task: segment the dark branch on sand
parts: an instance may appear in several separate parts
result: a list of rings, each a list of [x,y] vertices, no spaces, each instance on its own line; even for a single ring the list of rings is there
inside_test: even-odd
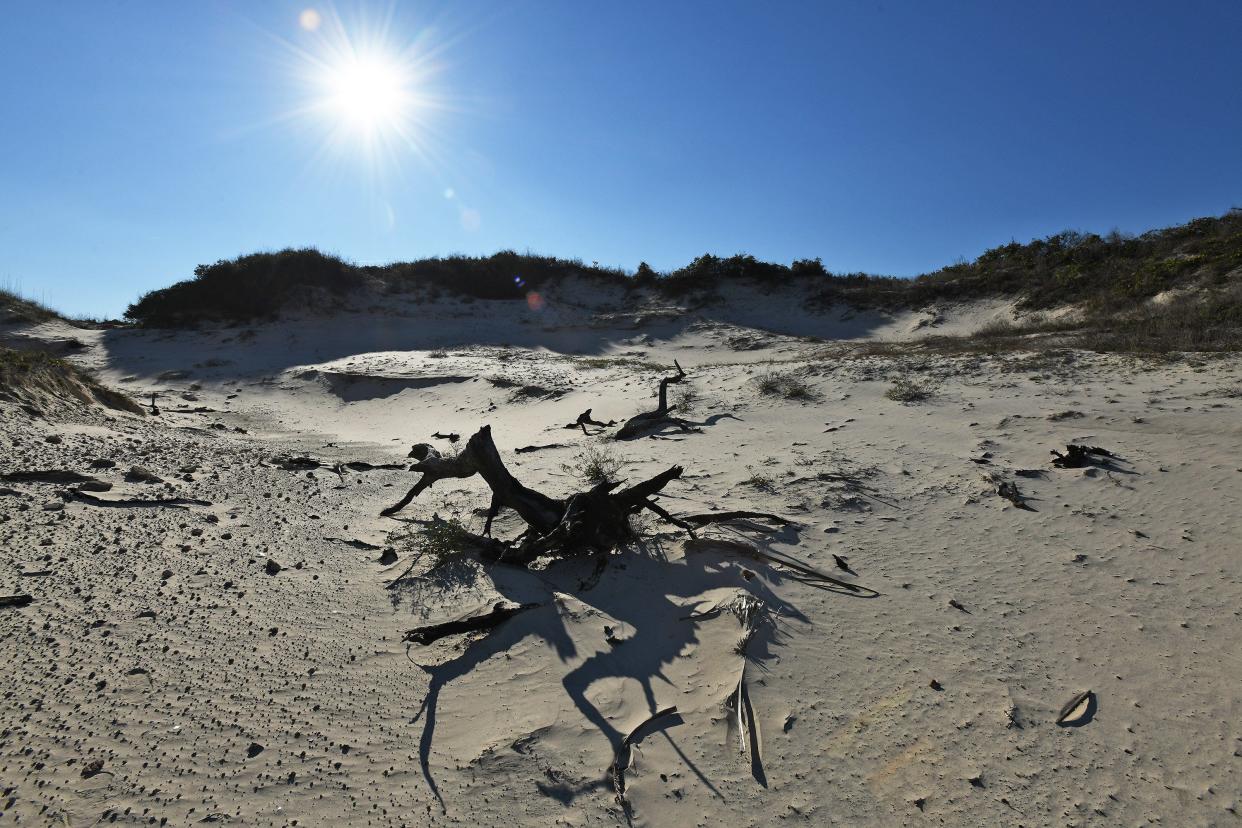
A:
[[[518,605],[507,605],[503,602],[497,602],[490,612],[443,623],[414,628],[405,633],[404,641],[425,646],[447,636],[492,629],[518,614],[527,610],[543,606],[538,603],[529,603]]]
[[[687,375],[675,359],[676,374],[659,380],[658,405],[655,410],[641,413],[630,418],[616,433],[615,439],[626,440],[646,435],[654,431],[670,426],[678,428],[685,432],[700,431],[697,427],[682,418],[672,416],[667,397],[668,385],[683,382]]]
[[[423,475],[400,501],[380,513],[388,517],[404,509],[413,499],[440,480],[467,478],[479,474],[491,489],[492,497],[483,534],[489,536],[493,520],[502,508],[513,509],[527,525],[527,530],[515,541],[482,551],[483,558],[524,565],[541,556],[577,556],[610,551],[634,536],[628,518],[645,508],[688,529],[650,499],[683,473],[681,466],[674,466],[650,479],[623,489],[616,483],[606,481],[563,500],[549,497],[522,484],[508,471],[492,439],[490,427],[485,425],[468,440],[464,449],[458,455],[445,457],[428,444],[416,445],[410,454],[418,461],[410,470]]]
[[[580,428],[585,435],[590,436],[586,426],[594,426],[600,429],[608,428],[617,425],[615,421],[604,422],[593,419],[592,414],[593,409],[589,408],[580,414],[574,422],[564,425],[564,428],[572,430]]]

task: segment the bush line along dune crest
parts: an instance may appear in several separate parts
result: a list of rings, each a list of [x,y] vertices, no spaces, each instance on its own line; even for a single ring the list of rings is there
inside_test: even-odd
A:
[[[273,317],[290,308],[330,312],[360,290],[381,294],[417,294],[429,300],[445,295],[471,300],[523,299],[528,293],[574,277],[621,289],[674,299],[710,299],[719,290],[735,284],[805,289],[814,305],[894,310],[987,299],[1012,299],[1024,313],[1074,308],[1074,316],[981,333],[999,343],[1009,336],[1052,331],[1082,332],[1086,346],[1103,350],[1218,350],[1236,347],[1242,319],[1242,210],[1234,209],[1222,216],[1197,219],[1183,225],[1132,236],[1114,232],[1105,236],[1068,231],[1024,244],[1013,242],[986,251],[973,262],[957,264],[911,279],[861,274],[832,274],[816,259],[798,260],[789,265],[764,262],[744,253],[724,258],[706,253],[684,267],[662,274],[641,262],[635,274],[574,260],[504,251],[485,257],[453,256],[382,265],[356,265],[314,249],[256,253],[197,267],[194,278],[142,295],[126,312],[127,320],[144,327],[190,327],[207,323],[239,323]]]

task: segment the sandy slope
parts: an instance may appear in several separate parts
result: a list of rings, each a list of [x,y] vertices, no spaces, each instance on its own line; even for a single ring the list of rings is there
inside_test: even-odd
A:
[[[47,420],[0,408],[1,472],[68,468],[115,484],[102,498],[183,496],[205,503],[130,507],[62,500],[63,484],[0,481],[0,593],[31,592],[30,607],[0,610],[0,656],[12,665],[0,714],[1,823],[24,824],[474,825],[625,824],[605,774],[617,742],[655,710],[675,704],[680,714],[643,735],[626,776],[635,825],[895,824],[1236,824],[1242,767],[1239,545],[1242,383],[1237,359],[1161,364],[1080,354],[897,358],[852,356],[805,336],[915,337],[922,315],[852,322],[748,302],[664,313],[591,307],[567,294],[537,313],[505,303],[455,304],[206,333],[96,332],[82,360],[128,391],[159,394],[159,419],[89,412]],[[669,509],[754,508],[786,515],[795,523],[771,537],[728,528],[706,534],[794,554],[836,574],[834,552],[882,596],[869,600],[819,591],[711,542],[687,549],[683,535],[649,521],[645,546],[616,559],[588,589],[589,561],[530,571],[460,567],[437,579],[384,588],[410,561],[410,523],[376,516],[414,481],[404,470],[284,471],[272,459],[294,451],[329,461],[395,462],[437,430],[469,434],[486,422],[517,477],[556,496],[584,487],[572,468],[581,449],[598,445],[618,455],[630,480],[682,463],[687,471],[662,501]],[[693,376],[701,433],[609,444],[560,427],[586,408],[618,421],[650,406],[659,368],[676,358]],[[748,648],[747,676],[763,739],[760,764],[741,754],[723,704],[743,669],[735,617],[685,618],[743,593],[760,597],[776,618]],[[404,630],[486,607],[499,598],[543,603],[473,644],[459,638],[406,650]],[[438,483],[399,517],[456,516],[478,529],[487,491],[474,479]],[[1053,470],[1047,451],[1079,439],[1116,452],[1110,468]],[[762,396],[755,377],[772,370],[799,372],[817,393],[812,401]],[[1091,688],[1099,707],[1081,728],[1055,726],[1061,704]],[[936,386],[931,400],[906,406],[883,395],[903,373]],[[985,474],[1019,482],[1032,510],[1019,510],[996,495]],[[943,325],[970,326],[1006,310],[994,307],[945,314]],[[124,482],[132,465],[148,467],[166,483]],[[516,456],[509,449],[533,443],[563,446]],[[401,555],[392,568],[377,563],[387,544]],[[516,533],[520,523],[508,515],[497,533]]]

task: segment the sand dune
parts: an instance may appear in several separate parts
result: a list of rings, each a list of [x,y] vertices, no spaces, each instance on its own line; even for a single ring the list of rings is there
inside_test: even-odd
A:
[[[29,606],[0,608],[0,656],[9,663],[0,746],[6,817],[16,824],[468,825],[963,824],[1011,825],[1228,824],[1238,819],[1242,580],[1239,576],[1242,368],[1236,357],[1161,362],[1080,352],[870,355],[832,340],[905,341],[936,331],[967,332],[1013,311],[1000,303],[895,315],[810,312],[736,297],[670,312],[619,307],[567,289],[536,312],[516,302],[443,302],[200,332],[85,331],[75,361],[164,413],[144,418],[84,406],[45,419],[0,402],[1,474],[67,469],[112,486],[80,497],[64,482],[0,479],[0,595],[30,594]],[[522,483],[559,498],[583,489],[582,453],[603,451],[632,483],[679,463],[686,473],[663,491],[662,506],[679,514],[734,508],[774,513],[790,521],[767,532],[745,521],[687,533],[645,517],[636,543],[598,572],[589,558],[530,569],[458,561],[426,578],[389,583],[413,563],[422,542],[416,521],[439,515],[480,531],[490,494],[479,477],[440,481],[394,518],[379,517],[418,477],[401,469],[342,466],[401,463],[415,442],[454,448],[434,433],[468,435],[489,424],[506,465]],[[585,409],[616,422],[653,407],[656,383],[676,358],[695,393],[674,392],[694,430],[619,443],[565,427]],[[406,630],[488,611],[497,604],[537,604],[487,633],[407,646]],[[744,549],[795,557],[879,596],[817,589]],[[1098,446],[1112,453],[1081,468],[1055,468],[1049,452],[1070,443]],[[748,640],[733,604],[749,596],[766,609]],[[930,396],[907,404],[885,396],[900,378],[917,382]],[[625,802],[618,802],[608,767],[626,744]],[[738,730],[737,688],[743,679],[756,736]],[[791,375],[803,392],[764,394],[764,376]],[[493,533],[512,538],[523,522],[505,511]],[[65,338],[52,322],[8,336]],[[1088,690],[1087,708],[1059,723],[1063,706]],[[997,495],[1001,483],[1017,484],[1018,502]],[[306,455],[323,465],[279,462]]]

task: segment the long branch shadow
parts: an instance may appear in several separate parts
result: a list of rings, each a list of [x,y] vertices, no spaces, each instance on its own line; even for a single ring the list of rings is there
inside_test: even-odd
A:
[[[587,698],[592,684],[611,677],[638,680],[649,711],[657,711],[657,682],[673,687],[664,669],[699,640],[698,626],[685,600],[725,587],[748,593],[762,601],[774,622],[757,632],[744,654],[746,664],[758,664],[771,656],[779,634],[777,623],[811,623],[799,609],[769,587],[786,579],[799,580],[765,561],[745,560],[745,576],[737,558],[724,552],[700,551],[670,562],[659,544],[640,545],[610,557],[608,567],[596,578],[590,571],[596,562],[583,559],[561,561],[539,573],[504,566],[490,569],[496,590],[506,599],[522,603],[540,599],[546,604],[509,620],[455,658],[433,667],[419,665],[430,677],[427,695],[414,721],[424,719],[419,752],[422,775],[443,809],[444,803],[429,767],[439,698],[445,686],[531,635],[549,642],[563,663],[578,656],[555,595],[568,595],[618,622],[619,628],[633,632],[590,655],[562,678],[562,686],[580,714],[598,729],[614,753],[626,736]],[[604,768],[600,778],[581,785],[558,784],[548,793],[566,804],[582,794],[608,785]],[[720,792],[694,763],[678,750],[694,774],[717,796]],[[752,773],[761,784],[766,782],[756,744],[752,750]],[[787,527],[781,531],[782,540],[797,541],[797,530]]]

